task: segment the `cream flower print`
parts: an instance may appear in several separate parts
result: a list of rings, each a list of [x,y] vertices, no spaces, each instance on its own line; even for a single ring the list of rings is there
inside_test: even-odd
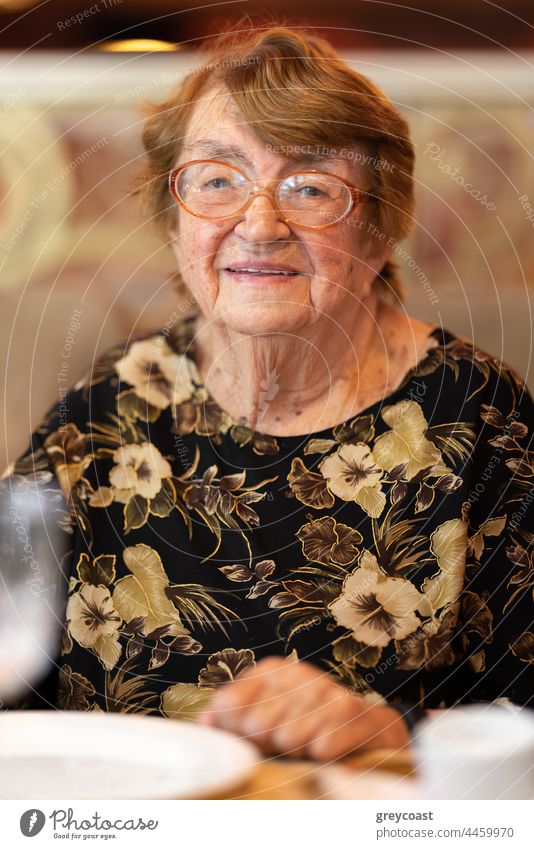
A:
[[[383,474],[382,469],[376,465],[374,457],[366,443],[344,444],[334,453],[325,458],[319,465],[320,471],[328,483],[328,489],[335,495],[346,501],[355,501],[371,518],[379,518],[384,508],[387,499],[382,491],[380,482]]]
[[[158,336],[153,338],[133,343],[124,358],[115,363],[115,369],[121,380],[131,385],[135,394],[141,399],[161,410],[166,409],[170,404],[179,405],[193,396],[194,388],[193,380],[199,380],[195,365],[188,356],[175,354]]]
[[[70,598],[67,605],[66,615],[70,634],[81,646],[92,649],[97,653],[106,669],[111,669],[119,659],[121,651],[121,646],[118,640],[118,629],[123,622],[115,609],[108,588],[86,584]]]
[[[364,549],[361,554],[359,561],[359,565],[361,569],[365,569],[376,572],[379,576],[383,576],[383,574],[378,563],[377,557],[368,550]]]
[[[453,605],[459,598],[464,587],[467,544],[468,524],[457,518],[446,521],[438,526],[432,533],[430,539],[430,551],[435,556],[437,565],[439,569],[437,573],[423,582],[419,605],[419,613],[423,616],[435,617],[438,610]]]
[[[408,581],[403,579],[382,577],[374,569],[357,568],[345,579],[341,595],[328,606],[338,624],[352,630],[355,639],[370,646],[384,647],[395,639],[402,639],[417,630],[421,623],[415,614],[419,601],[419,591]]]
[[[110,471],[109,480],[115,491],[114,494],[117,501],[124,502],[136,495],[149,499],[155,498],[161,488],[162,479],[172,475],[172,470],[168,461],[164,459],[156,446],[149,442],[145,442],[140,445],[130,444],[121,447],[114,452],[113,459],[116,464]]]
[[[376,438],[373,449],[373,453],[376,460],[382,468],[388,471],[399,465],[406,464],[404,476],[407,480],[411,480],[421,470],[428,467],[434,466],[442,461],[441,451],[429,440],[424,435],[429,427],[419,404],[415,401],[404,400],[383,410],[381,416],[386,423],[392,430]]]

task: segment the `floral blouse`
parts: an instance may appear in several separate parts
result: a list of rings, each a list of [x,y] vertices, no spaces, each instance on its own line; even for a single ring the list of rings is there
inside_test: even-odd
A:
[[[335,427],[303,436],[274,437],[250,430],[219,407],[203,385],[195,366],[194,319],[183,319],[171,330],[119,346],[108,352],[33,433],[30,447],[10,471],[46,487],[58,480],[67,501],[57,517],[68,538],[69,589],[62,646],[55,669],[38,692],[39,705],[67,709],[136,712],[190,720],[207,703],[214,688],[241,675],[266,655],[287,655],[316,664],[366,699],[436,707],[506,697],[519,705],[534,701],[533,403],[522,381],[507,365],[447,331],[435,328],[436,344],[391,395]]]

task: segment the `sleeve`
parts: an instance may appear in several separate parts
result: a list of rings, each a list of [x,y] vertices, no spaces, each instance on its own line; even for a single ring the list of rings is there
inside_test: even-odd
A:
[[[78,526],[84,523],[84,503],[80,492],[87,455],[85,449],[86,438],[84,432],[88,416],[87,403],[81,390],[73,390],[50,410],[32,434],[27,450],[7,468],[0,482],[0,487],[13,498],[13,492],[36,494],[40,505],[46,505],[46,511],[41,509],[46,525],[46,536],[57,558],[57,571],[49,585],[55,594],[54,605],[62,614],[60,621],[64,623],[64,613]],[[65,629],[63,625],[58,631],[56,650],[49,653],[49,667],[42,675],[41,680],[31,681],[26,688],[3,705],[4,709],[55,709],[59,675],[59,660]],[[27,581],[35,579],[35,573],[30,573]],[[68,422],[64,411],[68,409]],[[49,596],[47,600],[50,605],[52,600]],[[28,570],[33,566],[29,562]]]
[[[459,620],[459,635],[463,649],[464,679],[467,684],[462,702],[482,701],[534,706],[534,466],[533,459],[534,405],[528,391],[514,372],[504,369],[480,406],[480,426],[473,454],[473,479],[467,500],[463,504],[463,514],[468,522],[468,538],[465,585],[460,599]]]

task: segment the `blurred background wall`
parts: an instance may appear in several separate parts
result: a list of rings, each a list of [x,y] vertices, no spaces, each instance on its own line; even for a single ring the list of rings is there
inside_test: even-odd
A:
[[[196,45],[224,28],[231,29],[244,12],[261,25],[266,7],[247,2],[198,5],[195,11],[170,0],[100,0],[94,3],[56,2],[33,4],[28,0],[0,1],[0,335],[3,435],[0,467],[24,449],[30,431],[66,384],[72,385],[97,353],[120,339],[168,324],[180,312],[172,256],[145,221],[129,192],[140,157],[140,105],[144,99],[160,100],[185,72],[199,62]],[[410,121],[417,152],[417,227],[408,241],[392,252],[406,282],[408,311],[466,336],[514,366],[534,384],[531,366],[534,259],[534,12],[530,2],[508,3],[506,11],[486,1],[411,3],[412,9],[389,3],[333,0],[329,3],[288,1],[269,5],[268,13],[283,15],[290,26],[313,27],[332,41],[354,68],[372,77],[389,95]],[[159,43],[123,43],[133,39],[157,39]]]

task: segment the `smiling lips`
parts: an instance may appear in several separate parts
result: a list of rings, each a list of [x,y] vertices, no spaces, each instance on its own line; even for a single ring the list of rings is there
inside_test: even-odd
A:
[[[261,263],[256,264],[241,264],[229,266],[223,270],[228,273],[242,277],[249,277],[250,279],[262,277],[277,277],[281,278],[298,276],[300,272],[288,266],[282,265],[273,265]]]

